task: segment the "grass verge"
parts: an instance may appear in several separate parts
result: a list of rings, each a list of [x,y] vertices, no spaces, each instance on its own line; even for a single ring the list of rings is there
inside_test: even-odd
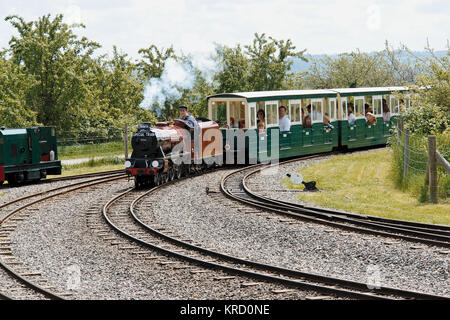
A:
[[[97,172],[117,170],[124,169],[124,160],[120,158],[116,157],[105,157],[107,158],[95,159],[91,158],[88,162],[78,163],[80,164],[63,165],[63,170],[62,175],[58,176],[49,176],[49,178],[56,177],[68,176],[84,174]]]
[[[92,144],[83,144],[68,146],[58,146],[58,158],[61,160],[68,160],[73,159],[94,157],[101,156],[112,156],[124,153],[124,145],[123,141],[115,141],[111,142]]]
[[[446,203],[436,204],[420,203],[415,196],[397,189],[392,179],[392,151],[387,150],[373,152],[338,156],[330,160],[320,162],[298,170],[303,176],[306,181],[316,181],[318,188],[323,192],[313,193],[303,193],[296,195],[297,199],[307,203],[312,203],[319,206],[344,210],[350,212],[394,219],[427,223],[450,225],[450,204]],[[293,189],[303,189],[303,185],[295,185],[287,178],[282,181],[286,187]]]

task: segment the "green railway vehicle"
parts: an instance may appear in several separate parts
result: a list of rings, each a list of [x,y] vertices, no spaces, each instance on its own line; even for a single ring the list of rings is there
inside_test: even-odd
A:
[[[48,175],[60,175],[62,168],[61,163],[58,159],[56,129],[53,127],[35,127],[23,129],[7,129],[3,127],[0,130],[0,185],[7,181],[12,185],[17,185],[29,181],[37,181],[44,178]]]
[[[304,155],[327,152],[337,149],[352,149],[385,144],[402,109],[410,108],[410,98],[399,100],[395,93],[408,93],[408,87],[374,87],[372,88],[352,88],[309,90],[296,90],[226,93],[213,95],[208,97],[208,105],[209,119],[217,122],[221,127],[225,150],[234,150],[234,158],[240,150],[237,135],[232,142],[227,136],[231,131],[240,132],[243,128],[245,135],[246,161],[257,162],[263,162],[270,158],[287,158]],[[286,131],[280,131],[278,110],[281,105],[285,107],[291,123],[290,129]],[[271,142],[277,135],[279,140],[277,150],[271,150]],[[265,114],[264,121],[258,120],[257,114],[261,109]],[[376,123],[367,120],[370,114],[376,119]]]

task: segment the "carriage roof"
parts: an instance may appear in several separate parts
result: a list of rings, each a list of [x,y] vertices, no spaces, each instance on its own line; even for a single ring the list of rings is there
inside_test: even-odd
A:
[[[382,87],[360,88],[348,88],[328,89],[306,90],[290,90],[268,91],[243,92],[231,93],[225,93],[213,95],[208,97],[208,100],[214,98],[214,99],[227,98],[240,98],[245,99],[250,102],[269,100],[287,100],[296,99],[319,98],[331,98],[335,97],[339,94],[343,96],[378,95],[389,94],[395,91],[407,91],[408,87]]]

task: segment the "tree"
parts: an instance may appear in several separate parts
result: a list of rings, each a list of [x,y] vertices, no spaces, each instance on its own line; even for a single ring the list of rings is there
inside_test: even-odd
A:
[[[238,45],[234,48],[217,45],[216,48],[217,62],[218,62],[220,71],[216,73],[215,80],[219,86],[214,90],[218,93],[235,92],[242,92],[250,90],[249,75],[249,71],[250,61],[243,51],[240,45]]]
[[[49,15],[41,17],[38,21],[26,22],[19,16],[9,16],[5,19],[17,29],[19,36],[13,37],[9,43],[12,60],[16,65],[23,65],[24,71],[36,80],[35,84],[30,90],[27,103],[37,114],[38,121],[46,125],[54,125],[66,129],[81,125],[79,118],[79,108],[86,108],[85,104],[86,88],[83,81],[84,74],[90,71],[93,61],[91,57],[93,53],[100,45],[85,38],[78,39],[72,29],[76,27],[85,27],[81,25],[75,25],[69,26],[63,22],[63,15],[57,15],[52,21]]]
[[[371,54],[363,53],[358,50],[354,52],[341,54],[336,57],[327,56],[319,58],[313,60],[310,69],[307,71],[306,80],[308,86],[314,89],[347,88],[367,87],[388,86],[394,85],[392,72],[389,68],[382,52]]]
[[[305,61],[308,61],[304,56],[305,50],[297,52],[290,39],[280,41],[270,37],[266,38],[265,34],[260,35],[256,33],[252,45],[248,45],[244,46],[244,51],[239,44],[233,48],[222,46],[216,46],[217,61],[220,67],[215,79],[218,84],[215,91],[218,93],[243,91],[259,91],[278,90],[285,89],[290,86],[300,84],[299,75],[290,73],[293,62],[293,58],[297,57]]]
[[[74,34],[74,29],[83,25],[68,25],[63,22],[63,15],[58,15],[53,19],[48,15],[40,18],[36,21],[28,22],[17,16],[10,16],[6,18],[17,30],[19,35],[11,38],[9,51],[11,67],[9,72],[17,72],[18,76],[23,74],[23,87],[14,87],[14,93],[22,99],[21,105],[26,106],[23,115],[35,115],[35,121],[44,125],[54,125],[65,131],[74,131],[91,132],[101,128],[121,127],[125,124],[135,124],[141,121],[155,122],[155,118],[149,111],[141,109],[139,105],[143,98],[144,84],[138,72],[138,66],[130,61],[125,54],[119,52],[117,48],[113,47],[112,59],[105,55],[98,57],[92,56],[100,45],[84,37],[80,38]],[[30,123],[24,120],[19,122],[24,126]]]
[[[138,70],[145,81],[147,81],[151,78],[158,78],[162,75],[165,65],[166,61],[170,58],[176,59],[173,47],[166,49],[162,48],[161,50],[157,48],[157,46],[152,44],[149,48],[139,50],[138,53],[143,56],[137,65]]]
[[[255,91],[262,91],[277,90],[281,89],[289,71],[293,63],[292,58],[298,57],[305,61],[308,61],[304,56],[306,49],[302,51],[296,52],[291,40],[277,40],[271,37],[267,40],[264,33],[260,35],[256,33],[252,45],[245,46],[247,54],[250,60],[249,77],[250,88]]]
[[[34,80],[26,75],[21,66],[17,66],[7,59],[5,57],[5,52],[0,52],[0,113],[1,115],[0,126],[21,128],[19,127],[37,125],[37,113],[28,108],[26,103],[28,90],[34,85]]]
[[[417,58],[417,68],[421,71],[417,77],[417,85],[411,87],[415,93],[412,98],[412,103],[413,107],[408,110],[405,115],[405,127],[412,132],[423,135],[446,133],[448,137],[450,130],[450,58],[450,47],[447,43],[447,54],[441,57],[436,56],[433,50],[428,43],[426,49],[429,54],[423,58]]]

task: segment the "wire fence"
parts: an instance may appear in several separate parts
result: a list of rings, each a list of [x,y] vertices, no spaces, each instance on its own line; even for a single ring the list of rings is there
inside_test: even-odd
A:
[[[121,128],[107,128],[86,130],[70,131],[57,131],[58,149],[59,158],[63,160],[68,159],[78,159],[104,157],[122,156],[123,157],[125,153],[125,127]],[[131,144],[132,133],[137,130],[137,126],[127,127],[128,134],[127,137],[129,147]]]
[[[394,175],[394,179],[397,185],[403,189],[408,190],[418,197],[420,202],[426,202],[431,201],[431,192],[436,193],[440,203],[449,203],[450,191],[450,176],[446,169],[440,165],[437,166],[437,185],[429,184],[430,171],[429,167],[428,144],[428,137],[409,133],[401,129],[401,123],[399,127],[391,140],[391,146],[393,150],[394,158],[393,163]],[[438,134],[436,137],[436,149],[448,162],[450,154],[450,136],[447,134]]]

